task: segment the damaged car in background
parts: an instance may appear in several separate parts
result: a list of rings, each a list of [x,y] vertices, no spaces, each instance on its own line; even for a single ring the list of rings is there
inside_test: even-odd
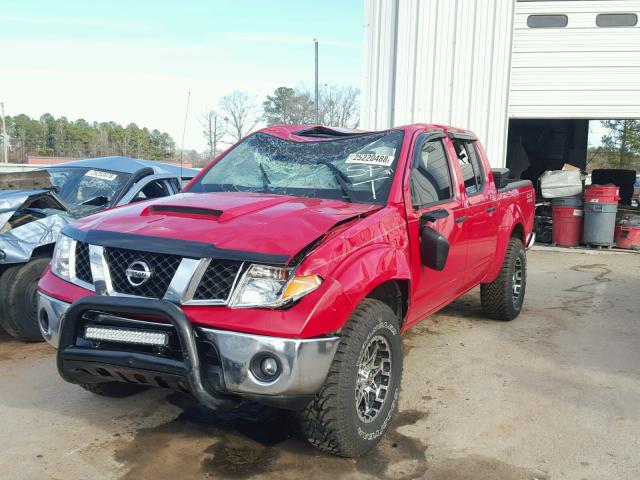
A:
[[[37,322],[36,286],[40,276],[51,259],[55,242],[61,229],[74,220],[108,208],[148,199],[168,196],[180,192],[183,181],[193,178],[198,170],[124,157],[103,157],[66,163],[34,171],[0,174],[0,325],[13,337],[27,341],[38,341],[42,339]]]

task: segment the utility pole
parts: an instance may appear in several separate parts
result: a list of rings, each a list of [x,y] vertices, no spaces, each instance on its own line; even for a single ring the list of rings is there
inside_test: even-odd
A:
[[[188,91],[188,93],[186,105],[184,122],[182,135],[180,155],[180,176],[182,179],[183,163],[184,140],[185,138],[186,126],[188,117],[188,113],[190,100],[190,91]]]
[[[8,163],[7,142],[6,126],[4,108],[4,103],[0,101],[1,114],[2,118],[2,122],[3,144],[4,154],[3,161],[4,163]]]
[[[318,72],[318,39],[314,37],[315,51],[315,122],[317,126],[320,122],[319,115],[319,84],[318,77],[319,79]]]

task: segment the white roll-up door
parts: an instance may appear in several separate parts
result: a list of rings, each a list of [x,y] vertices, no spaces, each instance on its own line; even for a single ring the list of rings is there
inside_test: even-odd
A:
[[[509,103],[509,118],[582,118],[595,119],[640,118],[640,0],[524,1],[516,2],[516,10]],[[531,28],[536,25],[563,25],[562,16],[566,16],[566,27]],[[634,26],[610,26],[615,25],[631,25],[636,19]]]

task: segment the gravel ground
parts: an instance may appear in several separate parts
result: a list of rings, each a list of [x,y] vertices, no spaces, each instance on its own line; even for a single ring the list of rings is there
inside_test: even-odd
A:
[[[22,344],[0,336],[0,479],[81,479],[302,478],[423,478],[435,480],[636,479],[640,477],[640,255],[540,250],[530,252],[527,297],[523,314],[509,324],[482,319],[478,291],[473,291],[416,327],[405,337],[405,367],[399,414],[378,448],[359,460],[332,458],[311,448],[301,438],[291,414],[256,406],[222,415],[199,407],[187,396],[156,390],[117,400],[97,397],[61,380],[56,373],[53,350],[47,344]]]

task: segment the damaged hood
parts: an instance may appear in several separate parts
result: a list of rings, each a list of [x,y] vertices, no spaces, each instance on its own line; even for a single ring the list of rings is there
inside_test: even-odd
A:
[[[0,190],[0,229],[5,226],[7,222],[17,210],[21,209],[30,199],[44,195],[49,196],[50,190],[38,189],[36,190]],[[52,199],[61,210],[65,210],[65,208],[58,200],[51,196]]]
[[[105,211],[78,221],[73,226],[84,231],[96,230],[132,234],[206,243],[221,249],[259,253],[282,256],[290,258],[312,243],[337,224],[368,212],[380,209],[380,205],[350,203],[334,200],[307,198],[257,193],[235,192],[219,192],[215,193],[186,193],[149,202],[141,203]]]
[[[0,263],[19,263],[28,261],[31,257],[33,250],[37,247],[55,242],[61,229],[73,220],[66,212],[66,208],[51,190],[38,189],[40,190],[0,190]]]

